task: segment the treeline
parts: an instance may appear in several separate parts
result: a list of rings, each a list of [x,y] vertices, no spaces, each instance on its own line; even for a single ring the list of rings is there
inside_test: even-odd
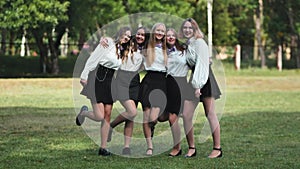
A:
[[[76,49],[80,50],[85,42],[98,30],[106,24],[114,20],[127,15],[143,12],[161,12],[183,18],[192,17],[196,19],[204,33],[207,33],[207,0],[186,0],[182,1],[162,0],[142,0],[138,1],[130,0],[119,0],[115,1],[99,0],[34,0],[30,1],[20,0],[12,0],[10,1],[0,1],[0,14],[1,42],[0,55],[16,55],[16,44],[20,44],[23,36],[26,37],[28,44],[37,44],[31,47],[31,50],[36,51],[39,57],[39,66],[41,72],[53,74],[58,74],[60,70],[58,59],[60,52],[60,47],[64,34],[68,33],[69,43],[78,44]],[[294,62],[295,67],[300,68],[300,10],[300,0],[225,0],[210,0],[213,4],[213,42],[214,46],[233,46],[240,44],[242,48],[252,46],[252,49],[246,51],[246,59],[261,60],[263,68],[266,58],[270,53],[265,51],[272,51],[275,53],[279,46],[282,47],[284,56],[288,54],[290,60]]]

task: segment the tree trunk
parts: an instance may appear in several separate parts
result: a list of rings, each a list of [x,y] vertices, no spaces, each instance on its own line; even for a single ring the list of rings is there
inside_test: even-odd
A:
[[[1,46],[0,53],[1,55],[5,55],[6,53],[6,33],[7,33],[6,29],[1,29],[1,39],[2,37],[1,42]]]
[[[49,33],[48,36],[48,41],[50,52],[50,60],[49,62],[50,70],[49,70],[51,74],[53,74],[57,75],[59,73],[58,58],[58,48],[56,48],[54,43],[53,38],[51,33]]]
[[[266,65],[266,63],[263,45],[262,38],[262,31],[263,15],[263,2],[262,0],[258,0],[259,5],[257,9],[256,8],[256,13],[254,18],[255,22],[256,32],[256,38],[258,47],[259,55],[261,59],[261,66],[263,69]]]
[[[46,46],[43,42],[43,37],[38,31],[34,30],[33,29],[32,33],[35,39],[37,46],[39,50],[40,58],[40,72],[45,73],[47,73],[47,57],[48,51],[47,44]]]
[[[209,53],[209,57],[212,57],[213,55],[212,48],[213,44],[212,40],[213,38],[213,34],[212,29],[213,31],[212,16],[213,4],[213,0],[208,0],[207,3],[207,18],[208,26],[207,24],[208,28],[208,41]]]
[[[9,46],[9,54],[12,56],[16,55],[15,54],[15,49],[14,45],[15,37],[15,33],[12,31],[10,31]]]
[[[86,35],[85,37],[84,31],[82,28],[79,33],[78,47],[78,48],[80,51],[82,47],[85,42],[86,38],[85,40]]]
[[[296,68],[300,68],[300,49],[299,51],[300,45],[300,36],[297,31],[295,27],[294,17],[294,13],[291,7],[290,7],[287,12],[289,20],[290,27],[292,31],[291,32],[291,58],[296,61]]]

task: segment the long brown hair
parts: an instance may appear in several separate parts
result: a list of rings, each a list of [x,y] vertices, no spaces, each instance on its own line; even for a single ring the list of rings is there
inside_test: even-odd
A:
[[[132,35],[132,37],[130,41],[130,57],[133,62],[133,53],[137,51],[139,48],[140,47],[141,47],[140,52],[140,53],[144,54],[144,50],[148,47],[147,46],[149,39],[149,31],[146,27],[142,26],[141,26],[137,28],[136,33],[140,30],[144,30],[144,37],[145,35],[144,40],[145,41],[141,44],[138,44],[136,38],[136,34],[134,35]],[[124,61],[127,61],[127,57],[126,60]]]
[[[120,42],[120,38],[121,40],[122,36],[124,36],[127,31],[131,31],[130,27],[127,26],[121,27],[119,31],[114,35],[114,40],[117,51],[116,49],[116,55],[118,56],[118,60],[120,57],[122,60],[123,61],[127,59],[128,57],[129,52],[130,40],[126,43],[121,44]]]
[[[167,64],[167,57],[166,36],[166,27],[164,23],[156,23],[152,28],[149,41],[147,48],[146,55],[145,53],[147,64],[147,65],[151,65],[154,61],[156,56],[155,55],[155,48],[157,41],[156,37],[155,36],[155,31],[158,26],[163,26],[165,31],[165,34],[162,40],[162,47],[164,58],[164,63]]]
[[[195,39],[204,38],[204,34],[203,33],[200,29],[196,21],[192,18],[188,18],[184,20],[180,28],[179,35],[180,38],[184,38],[183,31],[184,24],[187,22],[190,22],[192,26],[194,32],[194,36],[193,36]]]

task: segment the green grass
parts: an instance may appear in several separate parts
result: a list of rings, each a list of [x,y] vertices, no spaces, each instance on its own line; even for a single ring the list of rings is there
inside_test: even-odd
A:
[[[274,70],[246,69],[238,72],[226,67],[226,100],[224,112],[221,119],[221,138],[224,157],[220,159],[206,159],[212,148],[212,142],[211,138],[202,143],[198,140],[204,119],[201,105],[198,110],[200,116],[195,125],[196,143],[198,155],[194,158],[188,160],[183,157],[171,158],[167,156],[168,152],[148,158],[128,158],[116,155],[109,157],[97,156],[98,145],[91,140],[82,129],[74,124],[76,114],[73,101],[72,79],[67,78],[53,79],[0,79],[0,120],[0,168],[112,168],[124,168],[129,169],[142,168],[148,169],[217,168],[300,168],[300,152],[300,136],[299,132],[300,124],[300,72],[296,70],[285,70],[281,72]],[[167,129],[167,123],[161,123],[156,128],[156,135],[163,128]],[[183,153],[187,152],[187,146],[185,138],[182,143]],[[135,131],[141,131],[141,126],[136,124]],[[142,137],[142,132],[137,136]]]

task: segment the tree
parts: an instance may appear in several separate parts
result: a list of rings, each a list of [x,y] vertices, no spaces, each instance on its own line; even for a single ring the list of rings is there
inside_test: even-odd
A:
[[[256,30],[255,35],[255,39],[254,48],[255,50],[257,46],[258,48],[259,53],[261,60],[261,66],[263,69],[266,65],[266,60],[264,50],[263,42],[262,38],[262,34],[263,30],[262,31],[263,19],[263,2],[262,0],[258,0],[258,7],[257,5],[256,11],[254,15],[255,28]],[[256,53],[256,49],[254,52],[254,56]]]
[[[284,49],[291,48],[291,60],[295,62],[294,66],[300,69],[300,34],[299,36],[300,28],[300,18],[298,17],[300,14],[299,7],[300,9],[300,0],[292,0],[294,1],[286,0],[266,0],[265,3],[265,12],[266,22],[265,26],[268,33],[268,37],[270,38],[270,42],[273,46],[277,47],[279,44]]]
[[[67,25],[70,31],[70,36],[71,36],[78,41],[78,48],[81,49],[83,43],[87,41],[87,38],[91,36],[103,26],[109,22],[113,20],[117,19],[122,16],[127,15],[121,1],[94,0],[70,0],[70,7],[68,11],[69,21],[68,19]],[[95,41],[101,37],[96,37]],[[100,36],[102,35],[97,35]]]
[[[0,16],[1,20],[0,25],[6,29],[11,31],[14,30],[22,30],[24,29],[34,37],[39,50],[40,58],[40,67],[41,71],[45,73],[47,72],[55,74],[59,73],[58,60],[58,53],[57,48],[55,45],[55,37],[53,31],[59,23],[68,19],[66,12],[70,2],[62,2],[62,3],[58,0],[34,0],[30,1],[18,0],[13,1],[1,1],[1,8],[3,12]]]

